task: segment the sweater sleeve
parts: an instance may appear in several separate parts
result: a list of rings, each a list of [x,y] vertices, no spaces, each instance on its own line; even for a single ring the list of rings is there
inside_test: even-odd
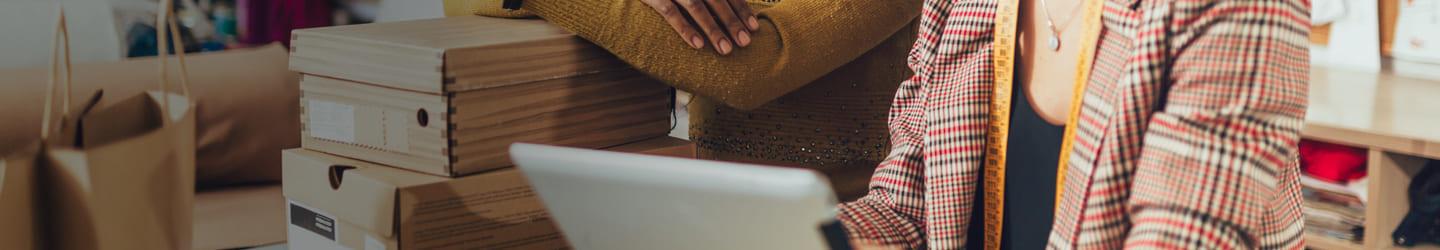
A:
[[[676,87],[739,109],[752,109],[795,90],[857,58],[911,22],[921,10],[921,0],[878,1],[872,0],[787,0],[756,11],[762,27],[752,35],[751,44],[728,55],[719,55],[712,50],[691,48],[681,39],[656,11],[641,1],[633,0],[524,0],[522,9],[567,29],[599,45],[640,70]],[[478,2],[471,6],[491,8],[474,12],[494,12],[503,0],[468,0]],[[766,6],[754,3],[757,8]]]
[[[443,5],[445,16],[459,16],[476,15],[492,17],[513,18],[534,18],[534,14],[524,10],[504,8],[504,0],[444,0]]]

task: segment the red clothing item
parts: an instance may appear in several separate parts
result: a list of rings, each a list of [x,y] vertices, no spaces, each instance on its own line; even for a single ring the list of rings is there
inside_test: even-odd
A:
[[[291,30],[332,25],[333,11],[332,1],[324,0],[238,0],[236,4],[237,8],[238,23],[241,27],[240,32],[240,42],[248,44],[266,44],[274,42],[280,42],[288,45]]]
[[[1179,248],[1192,249],[1298,249],[1303,247],[1300,185],[1297,149],[1308,97],[1308,0],[1104,0],[1103,28],[1081,108],[1062,193],[1049,240],[1051,249]],[[889,118],[892,148],[873,176],[869,195],[841,205],[839,218],[856,240],[884,244],[902,244],[910,248],[958,249],[966,244],[967,232],[970,215],[982,205],[973,203],[983,165],[994,69],[992,41],[997,0],[926,0],[920,22],[919,35],[908,62],[915,75],[903,83],[894,98]]]
[[[1365,165],[1368,159],[1366,149],[1310,140],[1303,140],[1299,145],[1301,165],[1305,173],[1312,177],[1329,182],[1344,184],[1364,177],[1368,174]]]

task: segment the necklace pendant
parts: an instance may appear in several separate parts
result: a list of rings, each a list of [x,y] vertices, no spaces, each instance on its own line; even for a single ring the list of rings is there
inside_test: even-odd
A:
[[[1058,37],[1052,34],[1049,39],[1048,41],[1048,45],[1050,49],[1054,51],[1058,51],[1060,47],[1060,41]]]

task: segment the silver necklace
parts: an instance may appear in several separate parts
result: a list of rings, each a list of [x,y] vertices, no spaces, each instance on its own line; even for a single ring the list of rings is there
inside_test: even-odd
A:
[[[1042,10],[1046,18],[1046,24],[1051,32],[1051,35],[1048,40],[1048,45],[1050,49],[1054,51],[1058,51],[1061,44],[1060,36],[1061,32],[1060,28],[1065,26],[1057,27],[1054,22],[1048,7],[1048,2],[1045,0],[1040,0],[1042,6]],[[1067,25],[1069,23],[1070,19],[1067,18],[1066,23]],[[1075,15],[1072,13],[1071,18]]]

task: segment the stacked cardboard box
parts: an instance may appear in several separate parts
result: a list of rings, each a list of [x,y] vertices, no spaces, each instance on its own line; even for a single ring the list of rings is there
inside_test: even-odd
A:
[[[538,199],[517,170],[508,168],[457,178],[435,176],[303,149],[292,149],[284,152],[284,194],[287,198],[288,238],[291,249],[558,249],[569,248]],[[680,157],[693,156],[693,145],[686,141],[665,137],[613,147],[606,150]]]
[[[509,166],[503,150],[516,141],[594,148],[613,146],[665,134],[669,128],[668,87],[628,67],[602,49],[559,28],[539,20],[500,19],[470,16],[416,21],[343,26],[294,31],[290,67],[304,74],[301,81],[302,99],[302,146],[345,156],[438,175],[459,176]]]
[[[555,249],[567,247],[546,212],[507,157],[509,144],[520,142],[676,155],[686,154],[689,143],[668,137],[670,95],[667,87],[633,69],[601,49],[557,27],[538,20],[499,19],[469,16],[450,18],[297,30],[293,34],[290,68],[301,73],[302,148],[284,151],[284,192],[288,200],[289,234],[292,246],[304,249],[333,247],[374,249],[525,248]]]

